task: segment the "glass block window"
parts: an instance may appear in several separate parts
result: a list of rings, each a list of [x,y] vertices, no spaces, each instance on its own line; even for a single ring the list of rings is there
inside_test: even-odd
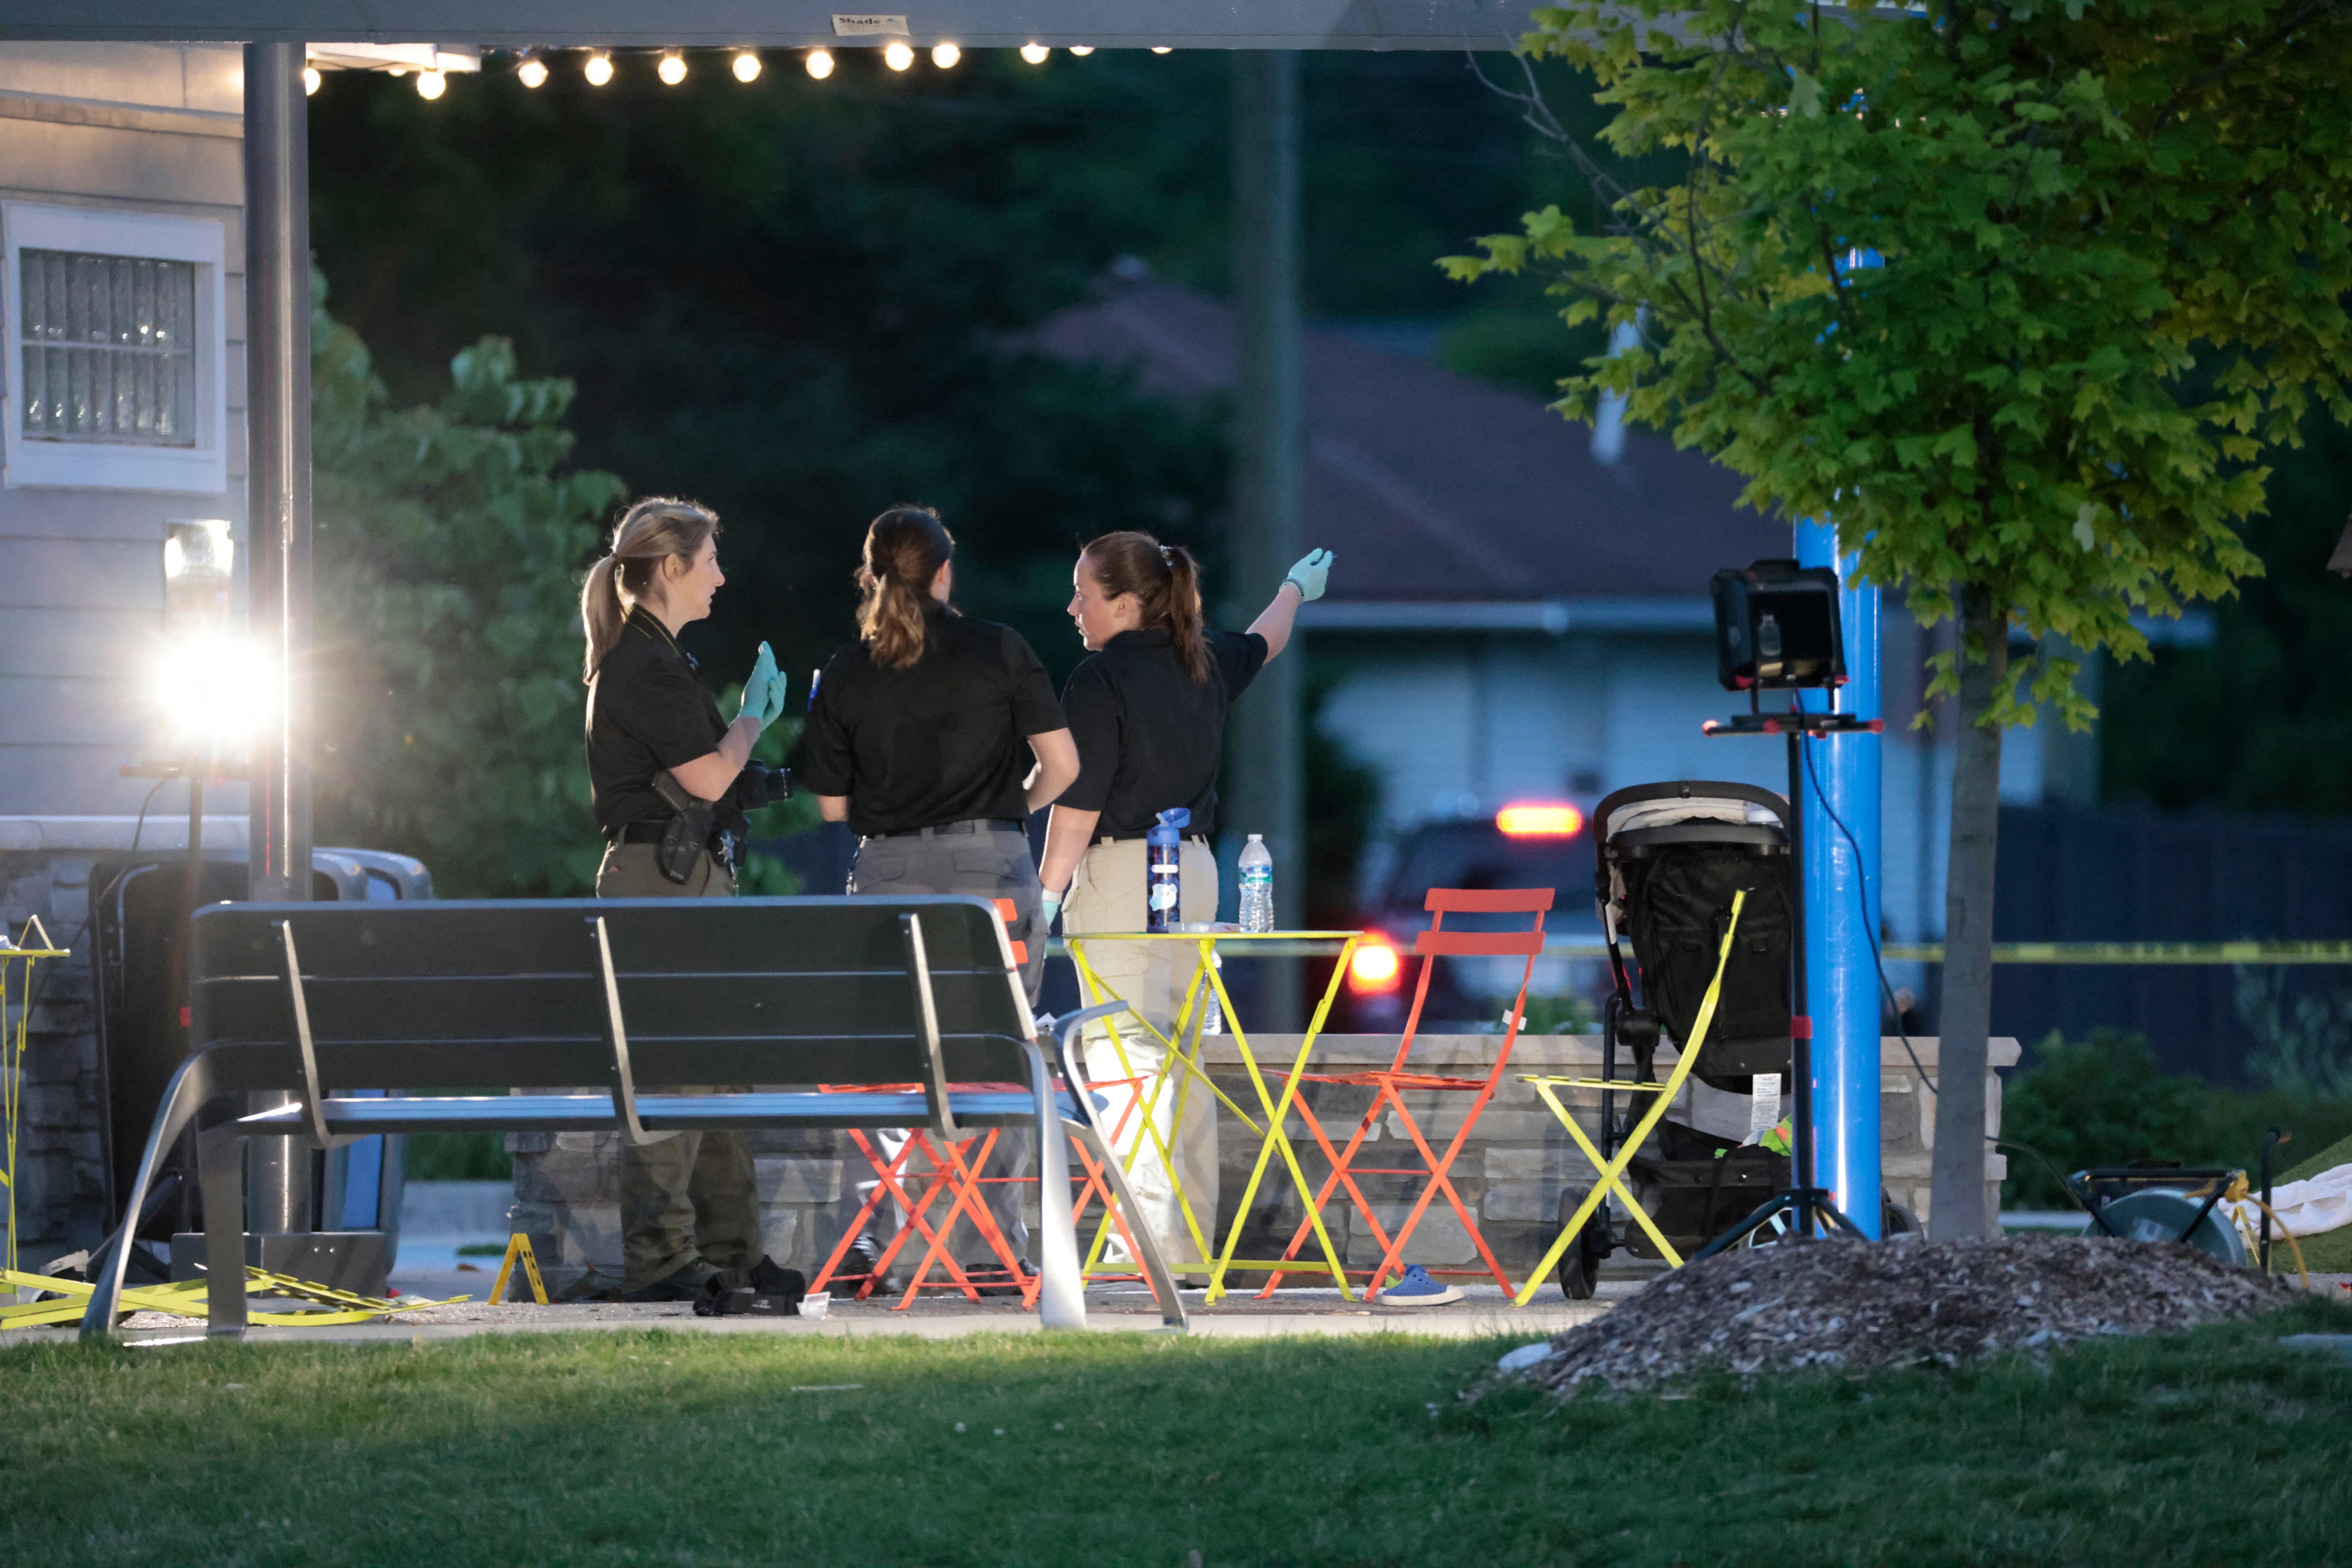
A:
[[[197,427],[194,263],[36,249],[21,250],[24,437],[34,440],[193,448]]]

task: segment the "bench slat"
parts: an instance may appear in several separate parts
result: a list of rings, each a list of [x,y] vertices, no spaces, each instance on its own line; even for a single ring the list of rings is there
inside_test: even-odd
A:
[[[328,1126],[336,1133],[363,1134],[500,1128],[549,1131],[613,1131],[616,1121],[609,1094],[549,1094],[390,1099],[326,1099],[323,1108]],[[840,1093],[758,1092],[703,1095],[641,1095],[636,1100],[640,1121],[650,1132],[770,1126],[890,1127],[921,1124],[929,1114],[921,1092],[873,1091]],[[982,1090],[951,1092],[950,1101],[958,1119],[985,1125],[1034,1124],[1034,1103],[1025,1092]],[[303,1124],[302,1107],[291,1104],[241,1118],[239,1124],[259,1134],[295,1130]]]

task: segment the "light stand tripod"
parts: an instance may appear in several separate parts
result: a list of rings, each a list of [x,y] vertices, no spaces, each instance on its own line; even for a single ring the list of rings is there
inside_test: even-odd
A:
[[[1805,760],[1801,749],[1805,738],[1851,733],[1884,733],[1884,720],[1801,709],[1793,692],[1790,709],[1772,715],[1758,711],[1758,696],[1751,687],[1751,713],[1702,726],[1706,736],[1783,735],[1787,737],[1790,812],[1788,826],[1789,861],[1791,871],[1792,1016],[1790,1019],[1794,1101],[1790,1186],[1692,1256],[1692,1262],[1725,1251],[1784,1215],[1790,1217],[1797,1238],[1840,1229],[1859,1239],[1866,1235],[1836,1207],[1830,1191],[1813,1185],[1811,1021],[1808,1009],[1803,839]]]

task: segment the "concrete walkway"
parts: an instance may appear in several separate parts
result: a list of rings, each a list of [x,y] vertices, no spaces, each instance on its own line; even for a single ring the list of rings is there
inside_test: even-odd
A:
[[[982,1333],[1040,1333],[1039,1320],[1016,1303],[927,1295],[902,1312],[892,1302],[834,1302],[824,1320],[697,1318],[688,1304],[569,1303],[548,1306],[474,1301],[426,1308],[378,1322],[308,1328],[254,1326],[246,1336],[253,1343],[418,1343],[487,1334],[660,1328],[676,1332],[847,1338],[896,1335],[944,1340]],[[1473,1288],[1461,1302],[1422,1308],[1384,1308],[1342,1300],[1333,1289],[1286,1291],[1265,1303],[1245,1295],[1204,1307],[1202,1291],[1184,1291],[1192,1335],[1213,1338],[1257,1338],[1290,1335],[1353,1335],[1394,1333],[1449,1338],[1507,1337],[1523,1343],[1546,1338],[1604,1313],[1640,1281],[1604,1281],[1595,1300],[1569,1303],[1553,1289],[1525,1311],[1510,1307],[1495,1287]],[[1147,1291],[1112,1286],[1087,1292],[1090,1332],[1167,1333]],[[124,1328],[128,1343],[177,1343],[203,1337],[203,1321],[140,1312]],[[488,1276],[457,1276],[484,1291]]]

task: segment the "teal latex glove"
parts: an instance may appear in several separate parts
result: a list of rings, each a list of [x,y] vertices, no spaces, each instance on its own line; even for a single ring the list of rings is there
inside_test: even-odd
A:
[[[1043,895],[1041,910],[1044,929],[1049,934],[1060,912],[1062,902],[1062,895],[1047,893]]]
[[[1327,576],[1335,558],[1332,550],[1319,549],[1310,552],[1292,567],[1285,580],[1299,589],[1303,601],[1312,601],[1320,598],[1325,591]]]
[[[744,683],[739,716],[751,716],[764,727],[782,716],[785,706],[786,684],[779,673],[772,649],[764,641],[761,645],[753,669]]]

